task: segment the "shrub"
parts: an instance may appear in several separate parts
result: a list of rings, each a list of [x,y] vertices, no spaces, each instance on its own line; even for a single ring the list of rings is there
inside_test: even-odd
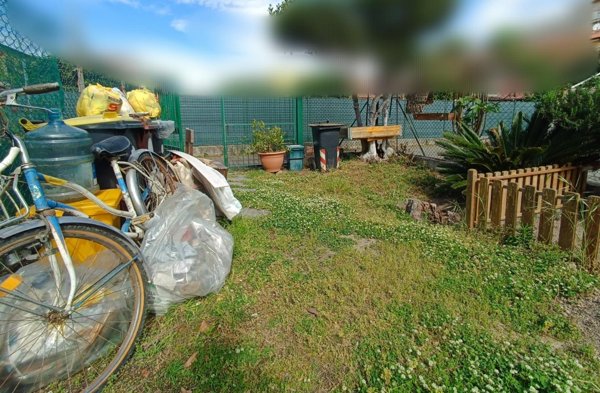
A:
[[[544,163],[550,144],[548,137],[549,121],[535,112],[529,121],[520,111],[516,116],[510,128],[506,127],[502,121],[495,129],[488,130],[488,139],[482,139],[476,130],[464,123],[458,123],[455,132],[446,132],[442,141],[436,143],[445,149],[441,155],[448,161],[440,166],[440,172],[446,176],[446,180],[455,189],[465,189],[468,169],[475,169],[482,172],[490,172],[516,169],[528,166],[538,166]]]
[[[287,150],[285,143],[283,130],[279,127],[275,126],[271,127],[267,127],[263,121],[253,120],[252,124],[253,138],[251,146],[251,150],[255,153],[259,153],[278,152]]]

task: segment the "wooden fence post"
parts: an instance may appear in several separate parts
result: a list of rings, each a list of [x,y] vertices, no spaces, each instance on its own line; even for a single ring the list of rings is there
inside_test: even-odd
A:
[[[561,249],[570,251],[574,249],[576,238],[578,219],[578,214],[580,198],[579,194],[570,192],[566,192],[563,197],[563,204],[558,244]]]
[[[503,190],[503,185],[501,180],[494,180],[492,183],[491,213],[492,226],[497,228],[501,226],[502,214],[503,209],[504,205]]]
[[[542,195],[542,202],[538,236],[538,241],[548,244],[552,242],[554,225],[554,216],[556,201],[556,190],[551,188],[544,188]]]
[[[185,147],[184,149],[185,153],[192,155],[194,154],[194,132],[191,128],[186,128],[185,131]]]
[[[489,178],[484,177],[479,180],[479,184],[477,196],[478,214],[478,227],[481,229],[486,229],[487,225],[488,216],[489,196],[489,191],[488,193],[489,185]]]
[[[592,196],[588,198],[588,211],[586,216],[586,220],[584,240],[585,257],[584,264],[586,269],[591,273],[599,273],[600,271],[597,259],[598,249],[600,245],[600,197],[596,196]]]
[[[517,220],[519,209],[518,201],[519,197],[519,187],[518,183],[510,182],[512,183],[508,183],[507,198],[506,225],[510,233],[514,234],[516,229],[517,224]]]
[[[474,228],[475,224],[476,200],[476,193],[477,171],[474,169],[469,169],[467,176],[467,196],[466,207],[467,227],[470,229]]]
[[[534,217],[537,203],[536,190],[536,186],[525,186],[523,194],[522,205],[522,221],[523,225],[533,227],[534,221]]]

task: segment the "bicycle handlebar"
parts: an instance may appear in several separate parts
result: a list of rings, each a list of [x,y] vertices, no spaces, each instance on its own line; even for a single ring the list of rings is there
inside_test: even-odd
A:
[[[59,90],[60,86],[57,82],[51,82],[53,83],[48,83],[38,84],[26,86],[22,88],[24,93],[31,95],[48,93],[51,92]]]
[[[8,154],[0,163],[0,174],[14,162],[16,158],[19,154],[21,150],[17,147],[11,147]]]
[[[9,97],[12,95],[17,96],[23,94],[35,95],[47,93],[59,90],[60,86],[57,82],[48,83],[38,84],[26,86],[19,88],[5,90],[0,92],[0,98]]]

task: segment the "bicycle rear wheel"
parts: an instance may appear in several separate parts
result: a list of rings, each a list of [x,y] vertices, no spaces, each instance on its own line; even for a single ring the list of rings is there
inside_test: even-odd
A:
[[[136,259],[139,255],[139,249],[126,239],[99,225],[75,223],[62,223],[61,227],[77,273],[77,290],[71,314],[62,312],[70,285],[60,255],[56,253],[62,277],[56,281],[49,256],[56,252],[54,243],[44,227],[28,230],[0,242],[0,392],[29,392],[44,388],[54,391],[78,391],[94,392],[101,388],[131,354],[145,318],[145,275]],[[55,282],[61,282],[59,289]]]
[[[178,182],[177,174],[173,171],[165,159],[149,151],[145,151],[138,156],[133,162],[135,164],[133,169],[128,170],[126,177],[127,187],[131,196],[134,207],[138,215],[142,215],[154,211],[164,200],[168,196],[174,193]]]

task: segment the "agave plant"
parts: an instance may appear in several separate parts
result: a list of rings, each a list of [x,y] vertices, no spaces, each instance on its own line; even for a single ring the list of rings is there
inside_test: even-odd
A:
[[[464,122],[458,123],[455,132],[445,132],[443,140],[436,143],[444,149],[442,155],[447,161],[440,166],[440,172],[444,174],[448,183],[455,189],[461,190],[466,187],[468,169],[475,169],[482,172],[491,172],[509,170],[532,166],[542,165],[547,158],[550,145],[550,122],[535,112],[529,120],[520,111],[515,117],[511,127],[507,127],[502,121],[496,128],[489,130],[485,138],[480,137],[478,133]]]

